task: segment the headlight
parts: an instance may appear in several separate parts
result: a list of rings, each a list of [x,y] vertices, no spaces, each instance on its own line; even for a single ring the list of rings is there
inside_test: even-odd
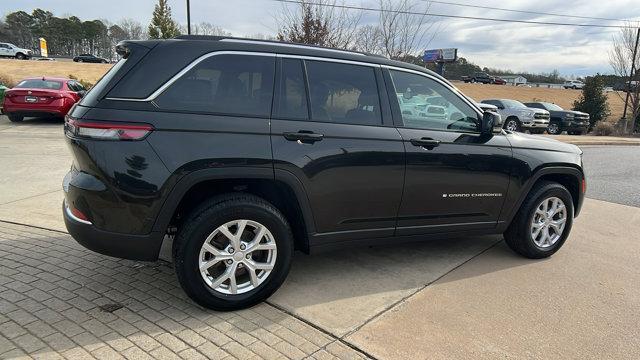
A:
[[[565,117],[568,119],[572,119],[576,116],[575,115],[571,113],[567,113]]]

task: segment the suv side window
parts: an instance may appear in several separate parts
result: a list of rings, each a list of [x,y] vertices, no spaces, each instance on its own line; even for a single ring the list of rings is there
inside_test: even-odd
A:
[[[267,117],[270,113],[273,94],[273,89],[275,61],[274,57],[250,55],[215,55],[199,63],[176,81],[154,100],[159,109],[177,111],[213,113],[231,115],[241,115]]]
[[[475,110],[452,91],[436,81],[421,75],[400,71],[390,70],[401,113],[404,126],[410,128],[438,130],[475,132],[479,131],[478,123],[479,123],[478,115]]]
[[[282,61],[282,72],[280,88],[279,107],[279,117],[286,119],[304,120],[308,120],[308,102],[305,84],[304,71],[301,60],[284,58]]]
[[[371,125],[381,125],[382,121],[379,96],[374,69],[372,67],[339,63],[318,61],[305,61],[307,71],[309,86],[312,120],[319,121],[350,124]]]

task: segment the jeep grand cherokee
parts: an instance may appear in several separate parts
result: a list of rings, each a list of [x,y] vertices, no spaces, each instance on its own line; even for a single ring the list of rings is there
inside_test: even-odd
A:
[[[306,252],[338,246],[484,234],[502,234],[510,248],[528,258],[549,257],[562,246],[580,209],[585,188],[581,151],[575,146],[540,137],[502,130],[496,113],[484,113],[443,78],[421,67],[365,54],[276,42],[195,36],[169,40],[125,41],[116,48],[122,58],[70,112],[65,123],[66,139],[75,160],[63,183],[65,194],[63,212],[68,231],[80,244],[99,253],[128,259],[157,260],[162,243],[171,239],[177,277],[187,294],[201,305],[221,311],[246,307],[266,299],[282,284],[289,270],[294,249]]]

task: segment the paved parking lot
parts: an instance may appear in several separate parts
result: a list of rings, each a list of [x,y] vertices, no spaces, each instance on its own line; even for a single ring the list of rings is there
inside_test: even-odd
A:
[[[110,258],[87,251],[66,234],[60,217],[61,181],[71,161],[63,143],[61,123],[43,120],[15,125],[0,117],[0,233],[0,355],[0,359],[25,354],[35,357],[128,358],[158,357],[269,358],[471,358],[635,358],[640,351],[640,278],[637,270],[640,264],[640,208],[589,199],[565,247],[551,259],[539,261],[526,260],[510,253],[499,237],[479,237],[394,246],[344,250],[313,256],[296,254],[288,281],[268,302],[248,310],[220,314],[194,305],[180,290],[169,262],[143,263]]]

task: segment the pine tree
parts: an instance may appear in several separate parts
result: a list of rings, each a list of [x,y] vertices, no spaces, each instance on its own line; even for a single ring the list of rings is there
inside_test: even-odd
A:
[[[587,77],[580,98],[573,103],[574,110],[584,112],[590,114],[590,122],[589,131],[600,121],[606,118],[610,113],[609,107],[606,94],[604,92],[604,82],[600,74],[592,77]]]
[[[172,19],[171,10],[167,3],[167,0],[159,0],[153,12],[153,17],[148,29],[149,38],[156,39],[165,39],[174,38],[180,34],[179,25]]]

